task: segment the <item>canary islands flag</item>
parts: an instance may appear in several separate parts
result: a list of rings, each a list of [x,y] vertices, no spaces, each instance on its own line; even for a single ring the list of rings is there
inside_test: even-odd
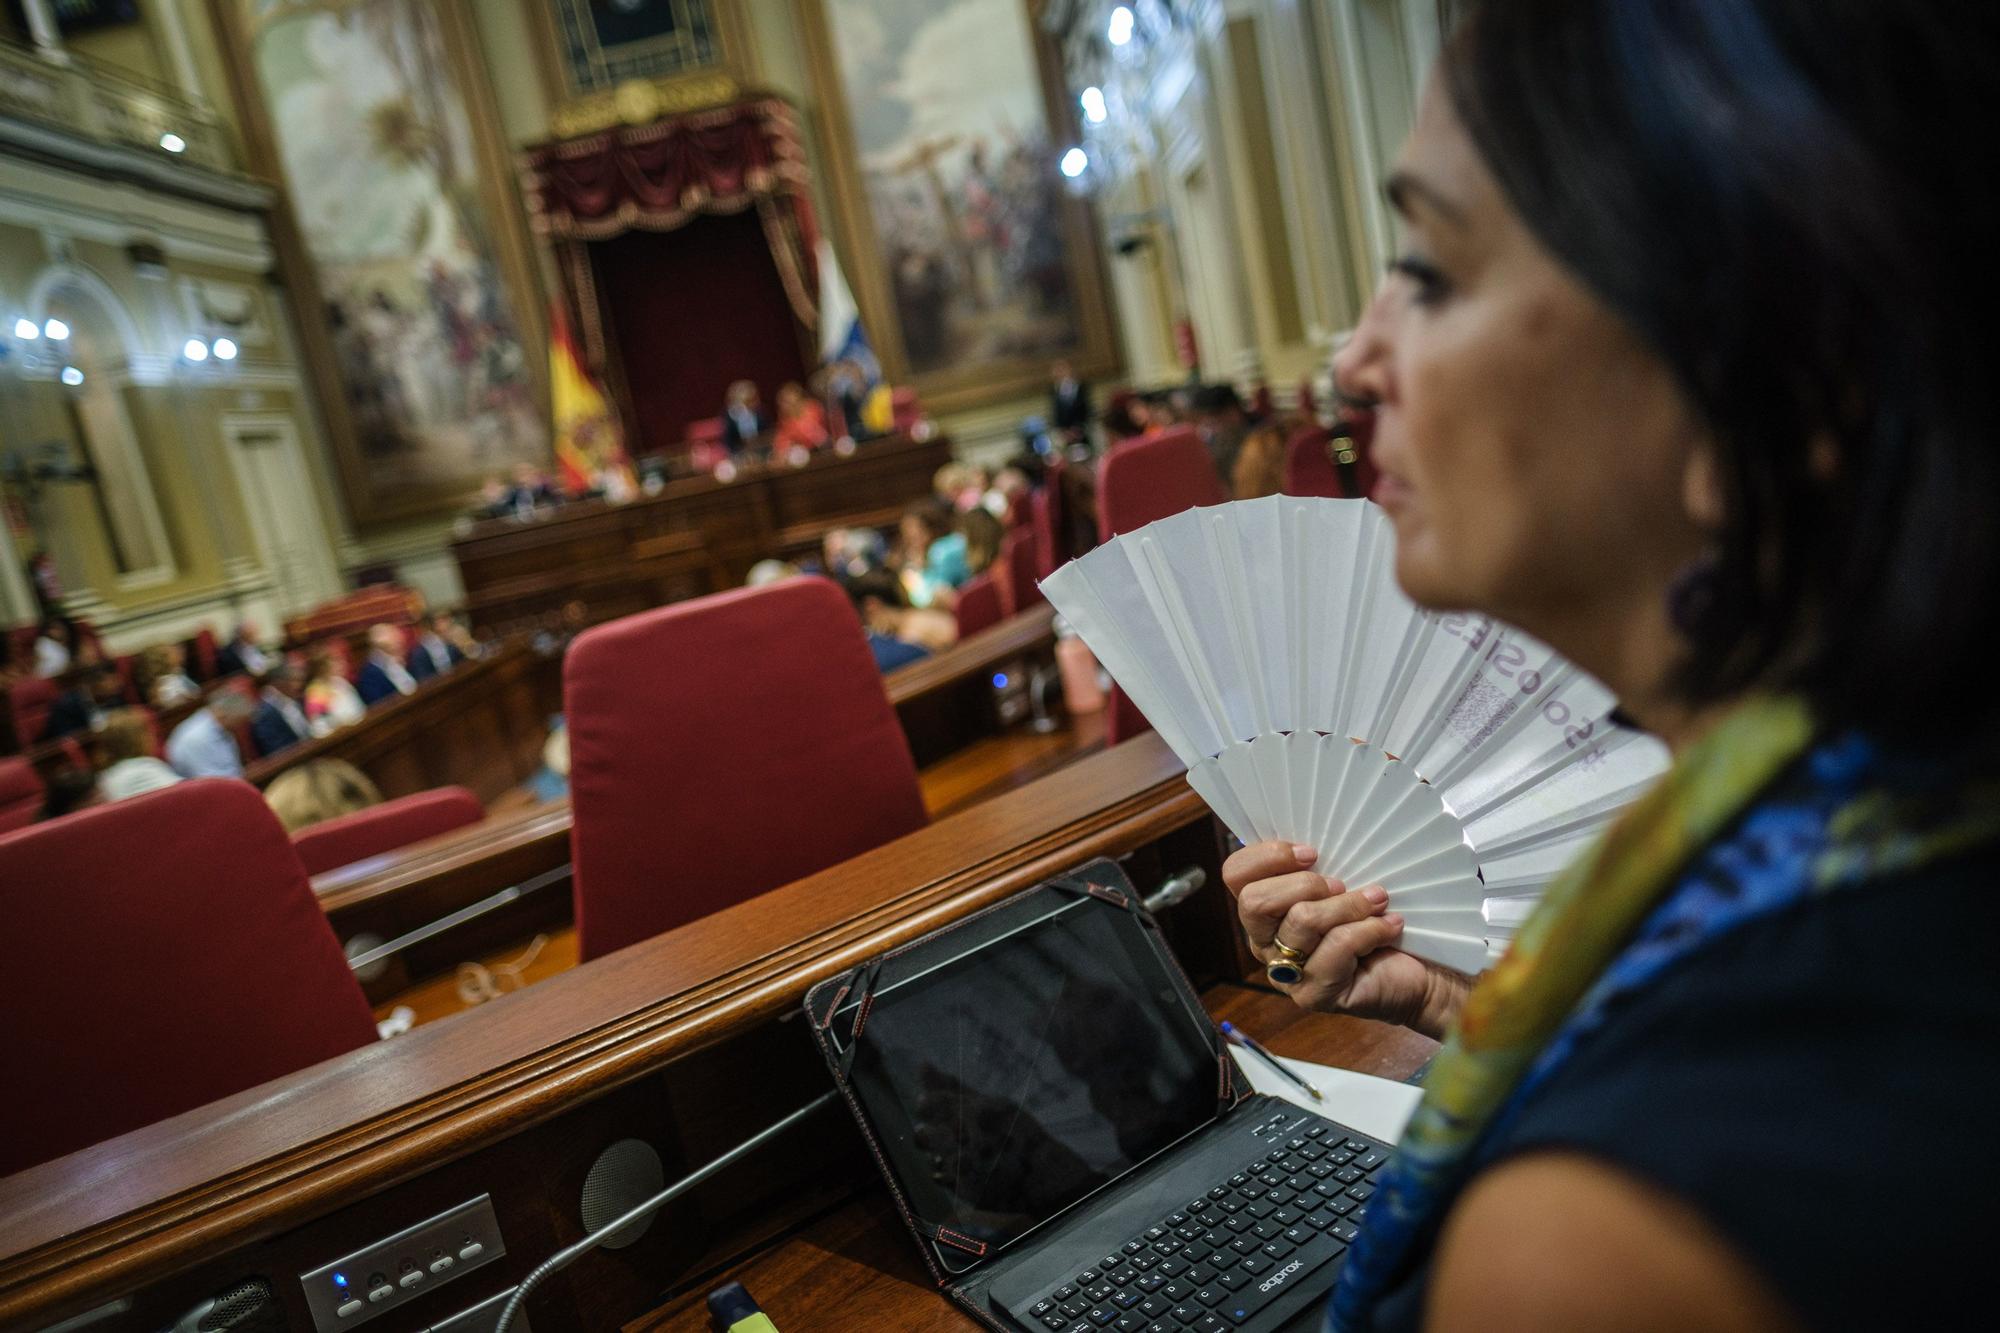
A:
[[[881,381],[881,370],[863,328],[858,308],[831,244],[825,237],[820,237],[816,252],[820,281],[819,323],[821,360],[825,365],[848,359],[859,365],[871,386]]]

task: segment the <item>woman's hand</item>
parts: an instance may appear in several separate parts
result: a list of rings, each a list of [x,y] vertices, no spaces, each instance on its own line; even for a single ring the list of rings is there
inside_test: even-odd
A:
[[[1224,880],[1237,899],[1239,915],[1254,956],[1267,963],[1277,956],[1277,940],[1306,955],[1304,980],[1285,989],[1295,1002],[1306,1009],[1345,1013],[1397,1023],[1440,1039],[1469,989],[1469,979],[1397,949],[1404,923],[1402,916],[1386,911],[1388,896],[1379,885],[1354,891],[1309,869],[1318,855],[1311,847],[1278,842],[1249,845],[1230,856],[1223,866]]]

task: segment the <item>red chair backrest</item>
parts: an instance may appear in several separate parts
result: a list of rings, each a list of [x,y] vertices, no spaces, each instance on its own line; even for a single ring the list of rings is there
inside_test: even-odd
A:
[[[1034,533],[1019,530],[1009,533],[1003,541],[1000,559],[996,566],[1003,595],[1003,609],[1006,615],[1013,615],[1046,601],[1038,585],[1037,539]]]
[[[687,427],[687,438],[690,445],[721,445],[725,439],[726,434],[724,418],[714,417],[690,422]]]
[[[900,433],[909,433],[923,418],[923,411],[917,390],[910,387],[893,388],[891,396],[893,429]]]
[[[232,780],[186,783],[0,836],[0,908],[19,947],[0,977],[0,1066],[9,1072],[8,1133],[0,1136],[0,1177],[194,1108],[374,1042],[372,1014],[286,834],[255,788]]]
[[[1031,498],[1031,528],[1034,539],[1037,577],[1046,577],[1064,562],[1060,541],[1061,525],[1060,521],[1061,497],[1056,475],[1052,470],[1047,481]]]
[[[1367,498],[1373,487],[1375,475],[1365,447],[1356,447],[1356,460],[1344,476],[1333,456],[1333,434],[1325,428],[1312,427],[1296,432],[1288,442],[1285,462],[1283,491],[1286,495],[1337,498]]]
[[[314,876],[482,821],[486,814],[476,795],[463,787],[452,786],[414,794],[302,829],[294,835],[293,842],[308,875]]]
[[[1229,498],[1208,451],[1192,428],[1182,427],[1113,447],[1099,463],[1098,500],[1100,537],[1104,541],[1193,507],[1223,503]]]
[[[959,589],[955,611],[960,639],[968,637],[999,623],[1005,616],[1002,593],[995,570],[990,569],[971,580]]]
[[[1184,427],[1113,447],[1100,462],[1098,497],[1100,532],[1104,541],[1197,506],[1221,504],[1229,499],[1208,451],[1194,430]],[[1121,691],[1114,688],[1108,701],[1107,742],[1113,745],[1152,728]]]
[[[44,785],[30,761],[21,757],[0,758],[0,833],[10,832],[33,823],[39,816],[45,800]]]
[[[137,657],[133,655],[121,655],[114,660],[120,678],[125,700],[128,705],[140,705],[146,702],[140,689],[137,678]]]
[[[593,628],[571,644],[565,664],[565,699],[571,751],[574,889],[581,955],[590,959],[681,925],[886,843],[927,823],[914,763],[850,601],[832,582],[810,575],[680,603]]]
[[[214,630],[207,626],[202,626],[187,645],[187,660],[196,680],[205,682],[214,679],[218,672],[219,650]]]
[[[1313,379],[1309,377],[1301,380],[1298,391],[1297,412],[1308,419],[1316,418],[1318,411]]]
[[[17,680],[9,691],[9,705],[17,745],[25,749],[39,742],[47,723],[48,714],[62,691],[54,680],[34,677]]]

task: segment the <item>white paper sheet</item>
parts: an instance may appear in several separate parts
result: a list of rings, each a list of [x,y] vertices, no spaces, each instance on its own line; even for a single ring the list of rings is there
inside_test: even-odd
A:
[[[1319,1103],[1269,1069],[1263,1061],[1240,1049],[1231,1049],[1232,1056],[1255,1090],[1284,1099],[1385,1143],[1396,1143],[1422,1096],[1421,1087],[1279,1056],[1284,1064],[1319,1089],[1325,1099]]]

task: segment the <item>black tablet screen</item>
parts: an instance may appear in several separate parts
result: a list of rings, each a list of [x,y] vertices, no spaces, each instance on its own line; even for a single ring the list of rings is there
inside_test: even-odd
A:
[[[1033,927],[880,993],[865,1028],[853,1071],[916,1214],[1000,1246],[1046,1220],[1214,1118],[1218,1111],[1217,1064],[1202,1025],[1123,910],[1085,899]]]

